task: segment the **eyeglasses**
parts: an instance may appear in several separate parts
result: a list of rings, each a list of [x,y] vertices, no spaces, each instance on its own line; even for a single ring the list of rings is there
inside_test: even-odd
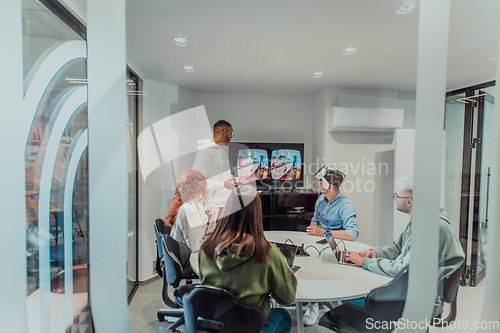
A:
[[[233,138],[235,134],[233,133],[235,132],[231,132],[231,136],[230,134],[231,138]],[[228,132],[228,130],[226,129],[223,130],[226,132]]]
[[[407,197],[399,196],[395,193],[393,193],[393,199],[395,200],[399,198],[410,198],[412,197]]]

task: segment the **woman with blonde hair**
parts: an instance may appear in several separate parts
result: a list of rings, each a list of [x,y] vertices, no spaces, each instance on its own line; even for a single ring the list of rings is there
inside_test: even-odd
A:
[[[171,205],[165,217],[165,224],[171,228],[170,236],[179,242],[185,243],[193,253],[198,251],[205,235],[214,228],[219,210],[219,208],[213,205],[209,207],[211,218],[209,225],[207,225],[208,218],[202,203],[206,203],[207,183],[205,177],[200,172],[193,170],[186,170],[181,176]]]
[[[297,281],[284,256],[276,246],[268,242],[264,236],[261,201],[256,189],[251,186],[238,186],[230,195],[223,212],[223,217],[218,221],[214,231],[210,234],[202,245],[199,252],[199,275],[201,284],[223,288],[242,302],[247,304],[261,307],[266,315],[266,325],[262,332],[269,332],[284,333],[290,332],[291,324],[291,319],[287,311],[282,308],[271,309],[270,304],[271,296],[281,304],[290,304],[295,300]]]

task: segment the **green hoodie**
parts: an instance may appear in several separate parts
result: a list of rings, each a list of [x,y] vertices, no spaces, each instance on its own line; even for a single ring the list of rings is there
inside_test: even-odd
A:
[[[203,251],[199,251],[199,256],[200,284],[215,286],[226,290],[245,304],[259,306],[264,310],[266,317],[271,310],[270,303],[270,295],[280,303],[284,305],[291,304],[294,300],[296,295],[297,281],[295,275],[289,267],[284,256],[276,246],[271,243],[271,248],[269,252],[269,257],[264,263],[260,264],[255,263],[253,256],[245,257],[236,255],[238,244],[233,244],[229,246],[229,251],[223,253],[214,261],[208,258]]]
[[[450,227],[448,214],[444,209],[440,209],[439,220],[439,267],[438,271],[439,285],[438,295],[434,311],[434,316],[442,312],[443,306],[440,296],[442,295],[442,282],[443,278],[448,276],[461,266],[465,257],[458,238]],[[384,247],[377,247],[373,248],[377,255],[376,258],[364,258],[362,264],[363,268],[378,274],[393,277],[406,266],[410,263],[411,226],[411,218],[406,228],[400,236],[398,240],[391,245]]]

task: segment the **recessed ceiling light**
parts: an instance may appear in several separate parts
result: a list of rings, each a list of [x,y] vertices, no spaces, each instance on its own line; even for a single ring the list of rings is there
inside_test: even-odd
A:
[[[186,70],[186,72],[190,73],[194,72],[194,70]]]
[[[345,51],[344,49],[343,55],[350,55],[354,53],[357,49],[356,47],[347,47],[349,48],[345,48]]]
[[[315,76],[319,76],[323,74],[323,72],[315,72],[314,74]]]
[[[173,37],[173,38],[176,43],[176,45],[181,46],[186,46],[187,44],[187,39],[183,37],[177,36],[179,37]]]
[[[193,67],[191,66],[184,66],[184,69],[187,70],[193,70]]]
[[[410,12],[414,9],[415,6],[412,4],[408,4],[401,6],[401,8],[397,10],[397,14],[406,14]]]
[[[322,76],[318,75],[314,75],[311,77],[315,78],[319,78]]]

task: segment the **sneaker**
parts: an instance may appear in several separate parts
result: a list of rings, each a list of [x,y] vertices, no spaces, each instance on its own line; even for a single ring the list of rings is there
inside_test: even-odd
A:
[[[306,305],[306,310],[303,317],[303,323],[305,326],[309,326],[313,325],[317,322],[319,314],[319,308],[318,303],[311,303],[311,302]]]

